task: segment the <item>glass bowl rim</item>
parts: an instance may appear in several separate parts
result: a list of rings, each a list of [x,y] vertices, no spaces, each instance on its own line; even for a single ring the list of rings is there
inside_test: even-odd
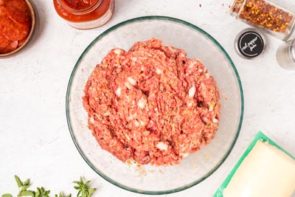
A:
[[[153,16],[146,16],[138,17],[126,20],[115,25],[111,27],[104,31],[93,40],[86,48],[82,53],[78,59],[73,69],[69,79],[66,94],[66,115],[68,127],[72,139],[74,143],[76,148],[84,160],[89,166],[93,170],[100,176],[107,181],[112,184],[118,187],[126,190],[132,192],[143,194],[154,195],[158,195],[169,194],[179,192],[185,190],[194,186],[198,184],[203,181],[211,175],[222,165],[229,155],[233,148],[239,136],[242,125],[244,113],[244,97],[242,85],[240,77],[236,68],[232,60],[226,51],[217,40],[208,33],[199,27],[188,22],[183,20],[167,16],[151,15]],[[164,190],[158,191],[142,190],[130,187],[123,184],[112,179],[106,175],[94,166],[84,153],[80,147],[73,130],[71,122],[69,102],[70,102],[71,89],[74,77],[79,66],[81,61],[85,55],[91,48],[91,47],[105,36],[112,32],[113,30],[117,29],[122,26],[126,25],[136,22],[145,21],[148,20],[158,20],[175,22],[191,28],[196,31],[202,34],[213,42],[221,51],[225,56],[227,60],[230,64],[234,72],[239,87],[241,99],[241,111],[238,128],[237,129],[234,140],[226,153],[219,163],[205,175],[199,179],[188,184],[183,186],[178,187],[174,189]]]

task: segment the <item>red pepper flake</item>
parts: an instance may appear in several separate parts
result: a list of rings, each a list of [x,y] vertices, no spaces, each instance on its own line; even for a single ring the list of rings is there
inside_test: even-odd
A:
[[[233,13],[238,13],[240,18],[248,22],[253,25],[259,26],[272,31],[275,32],[286,33],[289,29],[293,22],[294,16],[294,15],[264,0],[236,0],[232,8]]]

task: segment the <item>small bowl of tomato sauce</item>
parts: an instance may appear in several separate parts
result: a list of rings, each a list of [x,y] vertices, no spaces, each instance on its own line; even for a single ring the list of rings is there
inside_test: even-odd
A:
[[[32,4],[29,0],[0,0],[0,57],[4,57],[9,56],[18,52],[25,47],[30,40],[33,34],[35,28],[36,18],[35,11]]]

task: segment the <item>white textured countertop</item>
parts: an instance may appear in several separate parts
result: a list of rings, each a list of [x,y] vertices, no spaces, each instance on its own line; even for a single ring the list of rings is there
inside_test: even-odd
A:
[[[207,197],[211,196],[236,162],[258,130],[262,130],[290,152],[295,155],[295,72],[286,71],[280,68],[276,61],[275,55],[277,47],[283,42],[269,36],[268,50],[260,57],[252,61],[241,59],[234,50],[233,43],[236,34],[247,26],[231,17],[228,10],[230,0],[116,0],[116,9],[112,20],[102,28],[86,31],[75,30],[64,23],[56,14],[51,1],[39,0],[33,0],[39,12],[39,20],[40,24],[34,39],[26,49],[13,57],[0,60],[0,194],[7,192],[17,193],[17,188],[13,177],[14,173],[24,178],[30,178],[35,182],[34,186],[43,185],[56,192],[63,191],[73,192],[72,181],[82,176],[92,179],[98,189],[95,196],[102,197],[138,197],[143,195],[132,193],[116,187],[99,177],[83,160],[74,146],[67,127],[65,111],[65,96],[68,79],[78,57],[90,42],[104,30],[124,20],[140,16],[151,15],[167,15],[185,20],[201,27],[218,40],[228,52],[235,63],[241,77],[245,98],[245,114],[241,133],[233,150],[221,167],[207,179],[198,185],[179,193],[167,195],[169,197],[191,197],[196,196]]]

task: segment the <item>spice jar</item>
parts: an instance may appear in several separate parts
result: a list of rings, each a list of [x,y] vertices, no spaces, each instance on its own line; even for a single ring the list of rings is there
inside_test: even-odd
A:
[[[288,40],[293,38],[294,21],[295,15],[291,12],[279,6],[268,0],[235,0],[231,8],[232,14],[238,18],[250,24],[264,29],[276,36],[284,40]]]
[[[101,26],[108,22],[112,16],[114,7],[114,0],[53,0],[55,8],[59,16],[66,20],[69,24],[75,28],[80,29],[89,29]]]
[[[277,60],[279,64],[282,68],[284,68],[288,70],[295,70],[295,40],[291,40],[281,45],[278,50],[276,56],[277,56]]]

